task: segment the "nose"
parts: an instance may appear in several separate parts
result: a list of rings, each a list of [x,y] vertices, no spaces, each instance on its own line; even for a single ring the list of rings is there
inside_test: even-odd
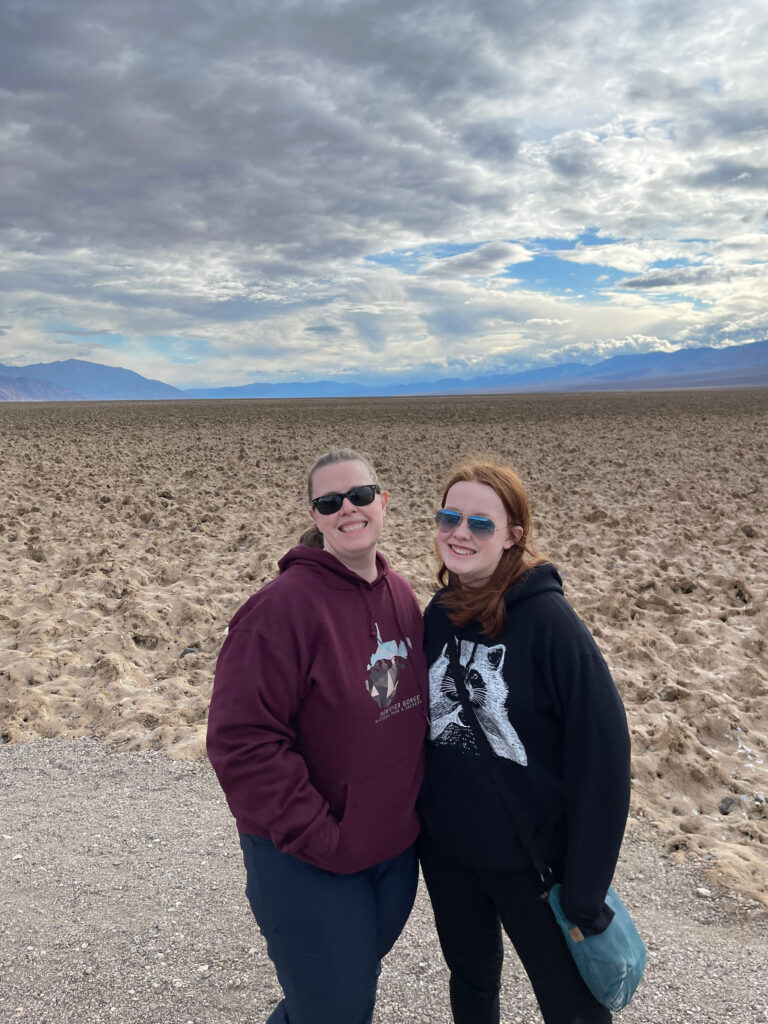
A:
[[[454,528],[452,536],[455,538],[467,539],[471,537],[471,532],[468,527],[466,517],[464,517],[458,525]]]
[[[348,514],[356,511],[356,505],[355,507],[349,498],[345,496],[343,500],[341,508],[339,511]]]

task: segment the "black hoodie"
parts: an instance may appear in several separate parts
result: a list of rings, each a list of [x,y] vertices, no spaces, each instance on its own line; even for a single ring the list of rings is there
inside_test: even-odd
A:
[[[464,667],[475,652],[466,682],[476,713],[511,787],[517,790],[530,815],[541,852],[562,874],[562,903],[565,914],[589,934],[603,929],[611,919],[603,901],[615,869],[628,811],[630,779],[630,747],[625,711],[607,666],[589,631],[564,598],[561,578],[552,564],[544,563],[528,571],[506,594],[506,617],[502,632],[492,639],[481,634],[478,623],[462,629],[450,624],[437,593],[425,611],[425,645],[430,677],[430,739],[428,743],[426,775],[420,801],[425,836],[442,856],[479,869],[499,871],[523,868],[531,863],[478,751],[472,732],[463,718],[449,669],[446,646],[453,636],[460,642],[460,663]]]

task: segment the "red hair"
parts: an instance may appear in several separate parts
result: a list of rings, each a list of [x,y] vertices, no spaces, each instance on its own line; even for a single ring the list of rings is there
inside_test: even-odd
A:
[[[497,636],[502,631],[505,615],[505,595],[510,586],[532,567],[544,561],[537,554],[533,535],[530,506],[524,486],[517,474],[510,468],[486,462],[469,462],[457,468],[451,475],[443,488],[442,503],[444,508],[449,489],[458,482],[477,482],[491,487],[501,500],[506,510],[508,528],[522,527],[522,537],[509,548],[504,550],[491,577],[480,586],[475,588],[463,585],[458,576],[448,570],[441,559],[437,575],[440,584],[448,588],[439,599],[451,622],[460,627],[465,627],[474,622],[479,622],[483,634],[490,637]]]

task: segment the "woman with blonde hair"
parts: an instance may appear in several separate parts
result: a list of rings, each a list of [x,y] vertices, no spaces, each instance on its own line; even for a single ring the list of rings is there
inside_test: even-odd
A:
[[[236,612],[217,663],[208,726],[207,752],[237,823],[247,876],[247,895],[285,995],[268,1017],[268,1024],[371,1024],[381,961],[401,933],[416,897],[417,871],[414,843],[420,828],[415,806],[423,774],[423,748],[426,729],[426,672],[422,649],[422,617],[413,592],[377,550],[388,500],[369,461],[350,449],[333,449],[315,462],[308,475],[308,505],[314,527],[279,562],[280,573]]]
[[[449,974],[454,1024],[498,1024],[503,927],[515,947],[530,980],[546,1024],[604,1024],[612,1019],[584,985],[542,891],[559,881],[564,914],[588,937],[608,927],[613,914],[604,901],[617,861],[629,806],[629,739],[624,708],[603,658],[588,630],[565,599],[558,570],[536,554],[528,499],[523,484],[511,468],[475,461],[459,468],[447,481],[436,517],[440,589],[425,612],[425,647],[430,680],[430,725],[425,780],[420,800],[423,831],[418,849]],[[529,843],[531,834],[547,865],[544,872],[533,867]],[[505,787],[512,791],[512,804],[523,811],[511,815]]]

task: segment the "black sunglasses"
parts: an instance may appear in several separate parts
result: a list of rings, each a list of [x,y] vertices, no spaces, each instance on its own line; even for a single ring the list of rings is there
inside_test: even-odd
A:
[[[478,537],[490,537],[495,531],[495,523],[490,518],[479,515],[468,515],[466,520],[469,530]],[[451,509],[442,508],[436,512],[435,521],[439,529],[452,530],[458,527],[465,517],[462,513]]]
[[[370,484],[356,487],[344,493],[334,492],[312,499],[312,506],[322,515],[330,515],[338,512],[347,498],[355,507],[362,507],[372,504],[376,493],[381,493],[379,485]]]

